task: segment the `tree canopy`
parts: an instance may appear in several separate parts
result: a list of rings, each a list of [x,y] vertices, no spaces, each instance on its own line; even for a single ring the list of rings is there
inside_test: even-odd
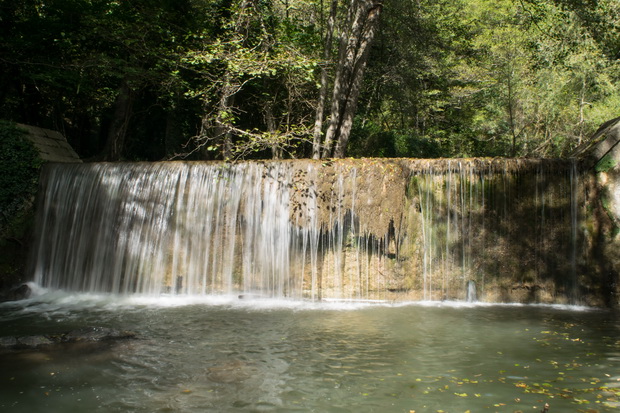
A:
[[[110,160],[213,159],[368,156],[452,157],[457,156],[566,156],[603,122],[620,114],[620,4],[615,0],[198,0],[4,0],[0,5],[0,107],[4,119],[60,130],[83,158]]]

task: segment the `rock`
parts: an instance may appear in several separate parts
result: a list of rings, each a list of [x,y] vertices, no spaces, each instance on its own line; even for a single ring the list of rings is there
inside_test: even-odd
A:
[[[243,294],[238,295],[238,299],[243,300],[252,300],[265,298],[265,296],[258,294],[245,293]]]
[[[222,383],[237,383],[245,381],[258,373],[257,368],[241,360],[232,360],[207,368],[207,377],[212,381]]]
[[[18,343],[17,338],[13,337],[0,337],[0,349],[5,348],[12,348],[16,347]]]
[[[92,342],[123,339],[135,338],[137,334],[127,331],[120,331],[104,327],[89,327],[81,329],[74,330],[65,334],[62,338],[62,342]]]
[[[17,301],[27,299],[31,296],[32,292],[31,287],[27,284],[22,284],[12,288],[5,293],[0,298],[0,302],[5,301]]]
[[[17,343],[16,348],[25,348],[27,349],[44,347],[45,346],[49,346],[56,343],[45,336],[37,335],[35,336],[31,336],[21,337],[17,338]]]
[[[39,335],[15,337],[14,336],[0,337],[0,350],[17,350],[46,348],[54,346],[61,346],[65,344],[78,343],[91,343],[110,342],[127,339],[132,339],[136,338],[136,333],[128,331],[121,331],[104,327],[88,327],[64,333],[48,335]]]
[[[5,337],[0,337],[0,349],[8,350],[17,349],[35,349],[50,346],[56,343],[55,341],[46,336],[42,335],[36,335],[32,336],[15,337],[13,336]]]

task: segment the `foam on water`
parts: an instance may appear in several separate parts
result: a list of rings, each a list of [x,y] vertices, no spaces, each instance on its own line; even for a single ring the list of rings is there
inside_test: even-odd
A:
[[[194,306],[202,306],[206,312],[211,308],[252,311],[286,310],[303,311],[329,310],[334,311],[352,311],[376,307],[400,307],[413,306],[429,308],[452,308],[465,310],[478,308],[501,307],[535,307],[574,312],[597,311],[596,308],[572,305],[554,304],[489,303],[483,302],[449,301],[397,301],[375,300],[347,300],[327,299],[319,301],[287,299],[255,296],[231,295],[181,295],[163,294],[158,296],[133,294],[91,293],[79,293],[43,288],[32,282],[28,283],[32,292],[30,299],[0,303],[0,308],[11,310],[2,315],[0,319],[17,318],[32,314],[39,314],[50,319],[67,316],[73,313],[86,310],[113,313],[117,311],[181,307]]]

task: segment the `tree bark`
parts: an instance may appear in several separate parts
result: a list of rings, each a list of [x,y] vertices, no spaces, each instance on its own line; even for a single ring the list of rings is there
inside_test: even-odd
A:
[[[353,69],[352,80],[343,115],[336,145],[333,156],[339,158],[344,157],[353,124],[353,120],[356,112],[358,99],[360,92],[365,68],[371,43],[373,39],[381,10],[381,5],[374,7],[368,12],[364,26],[358,53],[360,56]]]
[[[342,32],[339,50],[339,61],[333,91],[329,126],[326,133],[323,148],[323,157],[343,157],[349,139],[357,104],[369,51],[379,19],[382,8],[382,3],[374,0],[352,0],[349,12],[350,29]],[[336,148],[331,147],[336,140]]]
[[[234,97],[234,92],[231,90],[232,86],[228,82],[224,85],[219,104],[215,127],[215,133],[217,137],[222,139],[222,155],[223,159],[228,160],[232,158],[232,135],[230,129],[233,101]]]
[[[321,141],[324,117],[328,91],[328,71],[326,66],[331,59],[332,51],[334,28],[337,9],[338,4],[338,0],[332,0],[326,29],[324,45],[323,60],[323,64],[321,70],[320,93],[316,111],[315,123],[313,133],[313,159],[319,159],[321,155]]]
[[[330,115],[330,121],[326,132],[324,138],[322,158],[329,158],[332,154],[333,141],[335,137],[340,120],[341,107],[342,103],[341,98],[344,93],[342,89],[346,89],[345,68],[347,61],[347,48],[349,43],[353,40],[354,36],[352,32],[352,23],[353,17],[359,4],[358,0],[352,0],[349,7],[345,24],[345,28],[341,32],[339,42],[338,59],[332,92]]]
[[[132,114],[133,104],[133,92],[125,79],[121,85],[115,101],[113,117],[107,134],[107,138],[103,153],[103,159],[107,161],[116,161],[122,158],[126,140],[129,123]]]
[[[513,81],[514,77],[514,71],[511,65],[507,81],[508,97],[508,111],[510,128],[511,138],[512,139],[511,146],[511,157],[515,157],[517,154],[517,143],[518,137],[520,133],[517,132],[516,119],[517,102],[516,100]]]
[[[166,112],[166,118],[165,129],[164,142],[165,158],[172,156],[177,148],[182,139],[181,127],[178,119],[178,115],[177,110],[175,105]]]
[[[210,110],[207,108],[212,104],[207,100],[205,103],[205,113],[202,118],[201,127],[198,141],[201,148],[202,154],[206,159],[211,159],[212,155],[212,144],[220,145],[220,155],[222,159],[227,160],[232,159],[233,154],[232,133],[232,119],[234,107],[234,95],[239,91],[239,87],[236,83],[234,79],[227,70],[223,77],[222,82],[217,91],[217,101],[212,103],[214,107]]]
[[[272,137],[276,135],[276,122],[275,117],[273,111],[273,105],[270,101],[265,107],[265,114],[264,116],[268,131]],[[272,143],[271,148],[272,155],[272,159],[278,160],[283,158],[283,152],[282,147],[277,141]]]

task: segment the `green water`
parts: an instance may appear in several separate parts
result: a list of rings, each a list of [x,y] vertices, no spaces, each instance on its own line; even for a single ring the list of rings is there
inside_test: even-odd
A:
[[[575,308],[500,305],[488,306],[453,303],[401,304],[240,300],[235,297],[169,297],[149,298],[55,293],[46,293],[31,300],[0,304],[0,336],[19,336],[59,332],[87,326],[103,326],[136,331],[138,339],[94,347],[70,347],[0,353],[0,411],[7,412],[433,412],[539,412],[547,402],[551,412],[616,411],[620,405],[620,324],[613,312]]]

